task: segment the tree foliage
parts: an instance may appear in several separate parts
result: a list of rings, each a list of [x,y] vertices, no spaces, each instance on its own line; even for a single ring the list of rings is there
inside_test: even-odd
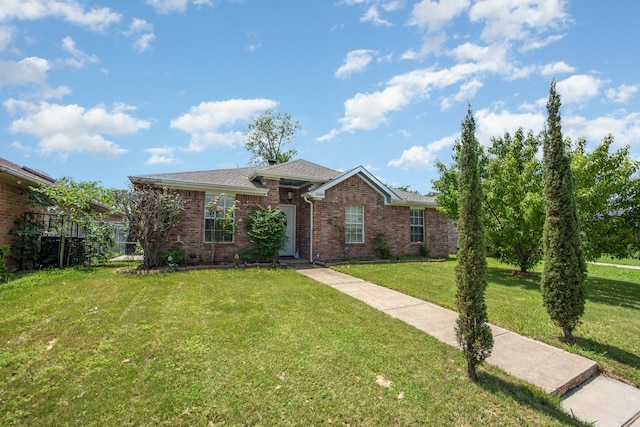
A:
[[[278,258],[280,250],[284,249],[287,240],[286,231],[286,216],[280,209],[272,209],[269,205],[267,208],[258,208],[247,217],[247,235],[252,247],[245,251],[245,256],[252,258],[274,262]]]
[[[295,149],[285,150],[284,147],[291,142],[301,127],[298,121],[294,121],[289,114],[277,112],[271,109],[266,111],[261,115],[254,118],[247,128],[245,148],[252,153],[251,164],[256,165],[266,164],[271,161],[278,163],[283,163],[289,161],[297,152]]]
[[[488,318],[484,295],[487,285],[484,275],[486,266],[484,235],[482,220],[482,205],[483,201],[479,169],[480,148],[475,135],[475,123],[470,106],[462,125],[462,136],[457,155],[460,166],[459,184],[459,200],[460,214],[458,222],[459,237],[458,242],[458,263],[455,268],[457,288],[456,303],[459,315],[456,322],[455,330],[457,339],[465,355],[468,374],[472,380],[477,381],[476,367],[490,355],[493,345],[493,337],[487,322]]]
[[[118,194],[117,203],[127,219],[130,233],[138,239],[143,250],[143,268],[155,268],[161,265],[162,261],[160,254],[169,241],[169,235],[183,220],[183,215],[185,208],[185,201],[180,195],[165,188],[158,188],[150,186],[140,186],[131,188]]]
[[[30,202],[58,215],[53,228],[60,238],[60,251],[59,267],[69,265],[69,260],[63,260],[64,248],[71,236],[69,224],[75,224],[84,232],[85,258],[89,261],[95,259],[104,258],[109,248],[113,246],[113,229],[102,220],[111,212],[114,202],[115,191],[101,186],[99,182],[78,182],[66,176],[56,181],[56,185],[41,185],[33,190]],[[67,251],[69,258],[72,251]]]
[[[629,146],[623,147],[614,152],[610,152],[614,139],[612,135],[607,135],[600,146],[590,153],[586,149],[586,142],[583,138],[576,142],[572,155],[572,170],[576,202],[581,230],[584,235],[582,249],[587,260],[595,260],[604,254],[620,258],[637,256],[640,249],[640,243],[636,238],[640,225],[640,179],[638,175],[640,163],[631,159],[629,155]]]
[[[526,272],[540,261],[542,256],[541,245],[542,230],[544,219],[544,210],[542,200],[542,164],[536,155],[541,144],[540,140],[529,131],[526,135],[522,129],[518,129],[513,136],[507,133],[502,138],[494,138],[486,156],[481,154],[479,165],[483,197],[483,220],[486,230],[486,237],[492,252],[498,253],[500,261],[519,266],[521,272]],[[454,158],[450,167],[441,162],[436,163],[441,177],[433,182],[434,188],[438,191],[437,200],[441,211],[450,218],[457,218],[459,214],[459,200],[458,183],[461,167],[458,156],[460,142],[456,142]]]
[[[584,283],[586,276],[586,265],[582,251],[578,226],[578,218],[574,200],[572,175],[570,165],[571,161],[566,142],[562,138],[560,107],[560,98],[555,89],[555,82],[553,80],[547,104],[548,116],[543,145],[545,222],[543,231],[544,253],[544,267],[542,279],[542,289],[543,303],[552,320],[562,329],[566,338],[574,340],[572,333],[584,311],[586,295]]]
[[[542,193],[542,165],[537,156],[541,141],[530,132],[525,135],[523,129],[518,129],[512,137],[508,132],[501,138],[495,138],[489,150],[490,157],[486,162],[486,175],[483,187],[485,197],[484,201],[486,214],[484,217],[488,240],[491,244],[491,250],[498,254],[502,262],[519,266],[520,272],[527,272],[542,260],[541,235],[544,222],[544,211]]]
[[[520,271],[525,272],[537,265],[542,259],[542,237],[544,222],[542,162],[538,155],[543,136],[534,136],[530,131],[526,134],[520,129],[512,136],[507,133],[503,138],[493,138],[486,157],[480,162],[485,208],[484,219],[488,244],[491,251],[497,253],[503,262],[520,267]],[[578,140],[567,154],[570,155],[578,219],[582,234],[583,251],[587,260],[594,260],[603,255],[610,255],[619,258],[637,256],[640,249],[640,243],[635,237],[640,225],[640,190],[639,163],[630,158],[628,146],[611,153],[613,138],[610,134],[591,152],[587,151],[585,139]],[[457,181],[460,167],[455,154],[450,167],[441,162],[437,163],[440,177],[432,183],[438,192],[437,198],[439,209],[450,218],[458,218],[458,194]],[[570,141],[565,141],[568,150],[571,145]]]

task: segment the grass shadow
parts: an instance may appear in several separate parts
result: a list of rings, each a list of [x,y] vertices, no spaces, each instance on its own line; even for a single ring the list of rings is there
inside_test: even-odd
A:
[[[519,287],[528,290],[540,290],[540,275],[536,273],[532,275],[528,276],[512,274],[513,270],[497,267],[488,267],[485,272],[487,281],[501,286],[510,287]]]
[[[608,279],[597,277],[588,276],[585,282],[587,290],[587,300],[596,303],[604,304],[636,310],[640,310],[640,284],[621,280]],[[535,273],[531,276],[513,275],[509,269],[497,267],[488,267],[486,271],[486,278],[489,283],[507,287],[518,287],[527,290],[540,291],[541,281],[540,274]]]
[[[592,423],[585,423],[575,418],[571,415],[563,411],[558,405],[555,397],[547,394],[541,390],[532,389],[517,383],[509,381],[483,370],[478,372],[478,385],[495,395],[507,395],[511,397],[520,404],[527,406],[537,411],[543,412],[547,415],[559,421],[568,425],[583,427],[592,426]]]
[[[635,369],[640,369],[640,356],[620,348],[593,340],[588,338],[576,337],[578,346],[583,349],[597,354],[604,358],[612,360]]]
[[[598,277],[588,277],[586,281],[587,291],[587,299],[593,302],[606,304],[636,310],[640,310],[640,284],[618,280],[606,279]]]

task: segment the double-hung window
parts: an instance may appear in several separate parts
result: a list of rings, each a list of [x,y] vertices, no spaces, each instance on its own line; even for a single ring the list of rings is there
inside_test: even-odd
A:
[[[345,228],[345,239],[346,243],[364,243],[364,206],[360,205],[346,205]]]
[[[235,197],[224,195],[218,196],[207,196],[205,200],[205,228],[204,232],[205,242],[233,242],[233,221],[235,221],[233,208],[235,204]]]
[[[415,243],[419,242],[424,243],[424,210],[420,209],[411,209],[410,214],[410,232],[411,242]]]

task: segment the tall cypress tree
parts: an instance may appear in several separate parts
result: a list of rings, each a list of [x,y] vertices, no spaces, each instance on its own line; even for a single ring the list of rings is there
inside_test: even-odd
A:
[[[493,344],[493,337],[487,322],[488,318],[484,295],[487,285],[484,275],[486,268],[485,246],[483,226],[481,221],[482,197],[479,166],[480,147],[475,134],[475,121],[469,105],[467,115],[462,124],[462,135],[458,153],[459,175],[459,213],[458,228],[459,232],[457,257],[458,263],[455,270],[457,287],[456,304],[459,313],[455,329],[457,340],[465,355],[468,375],[473,381],[477,381],[476,367],[490,355]]]
[[[543,304],[551,318],[563,331],[565,338],[574,342],[573,331],[584,311],[586,295],[584,283],[586,276],[586,263],[580,245],[580,239],[573,187],[568,148],[562,137],[560,112],[560,97],[556,92],[555,79],[551,84],[549,98],[547,104],[548,116],[543,145],[544,195],[546,219],[543,232],[544,256],[544,267],[542,279],[542,288]]]

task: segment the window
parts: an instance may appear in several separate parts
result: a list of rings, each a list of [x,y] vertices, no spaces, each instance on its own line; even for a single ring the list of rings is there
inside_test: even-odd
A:
[[[410,214],[410,232],[411,242],[424,242],[424,210],[415,209],[411,209]]]
[[[346,243],[364,243],[364,207],[360,205],[346,205],[346,217],[345,225]]]
[[[235,198],[231,196],[222,195],[218,196],[207,196],[205,200],[205,227],[204,234],[205,242],[233,242],[233,228],[227,224],[228,214],[234,215],[232,209],[234,206]],[[215,212],[210,212],[210,206],[215,206]],[[235,218],[231,217],[232,221]]]

